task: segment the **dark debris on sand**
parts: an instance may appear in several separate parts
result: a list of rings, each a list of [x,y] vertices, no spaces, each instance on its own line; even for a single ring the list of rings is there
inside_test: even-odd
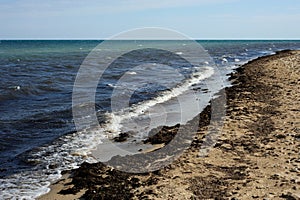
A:
[[[172,127],[168,127],[164,126],[165,127],[159,127],[151,130],[147,139],[145,141],[144,139],[144,143],[156,144],[163,144],[167,145],[169,142],[173,140],[173,139],[176,135],[180,126],[178,123],[177,125],[176,125]]]
[[[242,156],[242,154],[252,154],[260,150],[259,145],[268,143],[271,138],[271,134],[274,129],[274,124],[269,116],[277,114],[276,106],[278,102],[271,101],[276,94],[276,86],[269,86],[263,83],[255,81],[264,75],[259,65],[258,67],[251,67],[246,69],[242,66],[236,70],[236,72],[231,74],[231,79],[234,86],[230,88],[226,88],[227,102],[227,116],[237,118],[242,114],[249,114],[247,108],[241,109],[235,108],[235,106],[231,101],[234,99],[241,99],[254,98],[255,101],[264,102],[270,106],[262,108],[255,108],[262,117],[247,125],[253,134],[243,136],[235,140],[229,141],[224,140],[216,144],[216,148],[223,148],[224,144],[230,144],[232,151],[235,151]],[[83,163],[80,168],[72,171],[72,177],[71,188],[60,192],[62,194],[74,194],[78,192],[82,189],[87,189],[82,198],[87,199],[130,199],[134,198],[143,199],[147,199],[147,195],[155,195],[155,191],[150,191],[139,193],[139,188],[144,186],[155,185],[166,167],[160,170],[151,173],[139,174],[122,172],[112,168],[102,163],[93,164]],[[230,194],[230,181],[234,180],[243,180],[247,178],[247,167],[238,167],[234,168],[210,166],[205,167],[212,168],[225,174],[225,178],[216,177],[212,175],[204,177],[195,177],[190,180],[190,185],[189,189],[194,195],[194,199],[227,199]],[[172,127],[160,127],[158,133],[155,129],[144,142],[152,144],[168,144],[173,140],[177,133],[179,125]],[[200,120],[188,122],[191,123],[199,123],[199,128],[209,125],[211,114],[211,106],[207,106],[204,111],[200,114]],[[197,138],[192,141],[191,148],[196,149],[200,147],[203,142],[202,138]],[[124,142],[131,134],[125,133],[114,139],[117,142]],[[295,199],[291,194],[282,194],[281,198],[286,199]],[[138,162],[140,157],[132,158],[131,162]],[[241,153],[235,149],[241,147],[245,150]],[[119,158],[115,156],[116,163]],[[245,162],[241,157],[241,162]],[[139,179],[142,175],[143,180]],[[254,62],[252,60],[248,65]]]
[[[139,178],[134,177],[132,174],[116,170],[108,166],[101,163],[94,164],[84,163],[80,167],[80,168],[72,171],[72,182],[69,184],[73,186],[68,189],[60,191],[60,194],[74,194],[78,193],[81,189],[88,189],[82,197],[82,199],[131,199],[134,195],[132,190],[139,187],[143,185],[152,184],[156,184],[156,178],[151,176],[145,181],[141,182]]]

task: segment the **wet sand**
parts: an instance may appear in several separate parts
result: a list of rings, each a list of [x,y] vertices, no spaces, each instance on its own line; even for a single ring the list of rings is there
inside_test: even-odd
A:
[[[199,129],[189,149],[185,150],[179,159],[160,170],[151,173],[137,174],[126,173],[111,168],[101,163],[95,164],[84,163],[80,168],[68,173],[64,180],[52,185],[52,191],[39,199],[76,199],[80,197],[84,199],[290,199],[300,199],[300,51],[282,51],[275,55],[259,58],[239,68],[231,76],[234,86],[226,89],[227,100],[226,115],[223,128],[217,142],[206,157],[199,156],[199,149],[208,130],[211,109],[209,105],[201,114]],[[161,143],[168,143],[162,139]],[[167,131],[177,130],[171,128]]]

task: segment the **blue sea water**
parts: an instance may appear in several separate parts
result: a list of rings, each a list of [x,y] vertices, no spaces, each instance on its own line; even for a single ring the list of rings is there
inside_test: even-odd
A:
[[[32,199],[48,191],[48,185],[59,178],[62,170],[76,168],[84,161],[93,161],[87,153],[94,147],[92,142],[99,134],[86,134],[76,132],[72,114],[72,92],[77,73],[83,61],[96,46],[103,41],[89,40],[1,40],[0,45],[0,159],[0,199],[9,199],[16,198]],[[286,41],[230,40],[218,41],[202,40],[198,42],[209,54],[220,71],[221,76],[225,80],[224,86],[231,85],[226,80],[227,75],[238,66],[260,56],[272,54],[277,51],[287,49],[300,49],[300,41]],[[172,77],[170,73],[165,76],[161,75],[159,79],[155,79],[158,73],[163,72],[164,66],[154,66],[155,70],[142,68],[130,73],[132,77],[130,84],[124,85],[122,90],[132,92],[129,104],[133,107],[149,100],[155,100],[158,96],[166,94],[165,90],[171,90],[190,78],[195,69],[191,66],[183,65],[179,60],[165,62],[172,65],[185,76],[180,78]],[[98,86],[96,96],[96,108],[99,121],[104,124],[108,122],[107,113],[112,113],[110,101],[111,93],[120,78],[119,73],[131,69],[133,62],[139,62],[134,58],[138,57],[134,53],[123,59],[119,59],[115,69],[108,70],[105,78]],[[153,63],[164,60],[169,54],[162,54],[158,57],[151,51],[147,50],[138,56],[153,59]],[[147,79],[153,76],[154,81],[134,91],[130,91],[131,87],[141,85]],[[201,89],[198,93],[208,100],[214,95],[207,95],[207,91]],[[143,71],[145,77],[133,76]],[[173,51],[180,55],[180,48],[176,49],[176,44]],[[144,41],[133,41],[138,45],[142,45]],[[126,43],[122,44],[119,49],[126,49]],[[207,67],[213,63],[206,63]],[[206,88],[199,83],[201,87]]]

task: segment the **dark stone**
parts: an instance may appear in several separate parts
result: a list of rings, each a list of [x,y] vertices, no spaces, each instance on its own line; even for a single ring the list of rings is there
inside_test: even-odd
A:
[[[118,137],[113,138],[114,142],[123,142],[127,141],[128,138],[134,134],[133,132],[129,131],[130,132],[120,133]]]

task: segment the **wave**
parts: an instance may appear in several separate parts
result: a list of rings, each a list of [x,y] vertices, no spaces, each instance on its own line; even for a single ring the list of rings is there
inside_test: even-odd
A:
[[[105,124],[105,129],[109,131],[110,135],[114,136],[120,133],[122,128],[122,122],[128,120],[144,115],[150,108],[154,106],[168,101],[173,98],[177,97],[185,92],[190,89],[190,87],[200,82],[200,81],[210,77],[214,74],[214,69],[211,67],[203,67],[196,69],[197,71],[192,74],[191,77],[172,89],[163,92],[157,97],[153,99],[147,101],[143,101],[142,103],[124,109],[118,112],[114,113],[108,113],[109,122]]]
[[[109,116],[107,123],[103,125],[100,129],[87,129],[80,132],[75,132],[61,137],[52,143],[35,149],[28,153],[24,162],[37,164],[33,170],[12,175],[6,178],[0,179],[0,190],[4,191],[0,196],[3,199],[25,199],[33,199],[48,192],[50,183],[60,178],[61,176],[61,171],[74,169],[79,167],[82,162],[86,161],[92,163],[98,162],[91,155],[91,151],[96,149],[97,145],[101,144],[103,140],[113,133],[118,134],[121,130],[122,126],[122,122],[135,117],[141,116],[145,111],[158,104],[166,102],[182,94],[192,86],[213,75],[215,71],[210,67],[202,67],[200,70],[200,68],[181,84],[174,88],[163,92],[157,97],[151,100],[145,101],[133,106],[115,113],[108,113],[105,115]]]
[[[39,96],[45,94],[49,92],[61,92],[62,90],[57,86],[51,86],[43,84],[39,85],[28,84],[26,85],[14,85],[0,88],[0,101],[14,100],[28,97],[33,96]]]

